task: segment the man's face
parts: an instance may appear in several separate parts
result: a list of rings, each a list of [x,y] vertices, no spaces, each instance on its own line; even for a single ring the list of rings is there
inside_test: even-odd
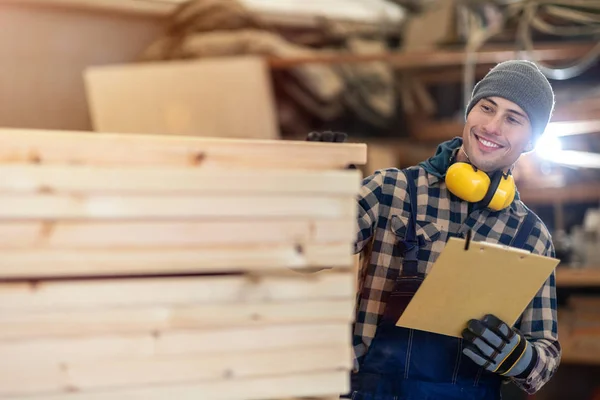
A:
[[[512,102],[500,97],[490,97],[479,101],[472,109],[468,116],[463,132],[464,148],[472,164],[486,172],[492,172],[500,169],[505,170],[514,164],[523,152],[532,148],[533,133],[528,116],[519,106]]]

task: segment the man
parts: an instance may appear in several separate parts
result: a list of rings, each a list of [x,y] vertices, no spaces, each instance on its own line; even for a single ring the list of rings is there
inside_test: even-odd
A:
[[[520,201],[517,193],[507,193],[513,183],[510,171],[522,153],[533,150],[536,141],[545,129],[554,108],[554,93],[548,81],[534,64],[526,61],[509,61],[497,65],[476,85],[466,111],[466,122],[462,137],[441,144],[432,158],[403,171],[392,168],[378,171],[364,179],[359,198],[358,235],[355,251],[363,254],[363,264],[360,271],[354,337],[355,368],[352,374],[351,392],[346,397],[356,400],[451,399],[499,399],[501,382],[509,380],[528,393],[535,393],[550,379],[559,365],[561,352],[557,336],[556,290],[554,273],[547,281],[512,328],[491,314],[478,320],[466,321],[462,339],[397,327],[395,323],[441,252],[450,237],[464,237],[471,231],[474,240],[503,244],[525,249],[536,254],[553,257],[554,251],[549,232],[541,220]],[[490,175],[492,186],[483,200],[469,199],[469,179],[455,178],[466,166],[473,171],[480,170]],[[307,140],[342,141],[340,135],[312,133]],[[492,200],[494,194],[500,197],[500,201]],[[458,170],[447,175],[450,167]]]

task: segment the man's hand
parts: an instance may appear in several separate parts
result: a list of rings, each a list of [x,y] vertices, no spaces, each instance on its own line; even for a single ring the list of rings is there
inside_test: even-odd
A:
[[[318,132],[312,131],[307,136],[306,141],[319,142],[342,143],[346,141],[348,136],[346,133],[340,132],[324,131],[326,132]],[[345,169],[358,169],[355,165],[351,164]]]
[[[505,376],[527,376],[534,366],[537,355],[535,348],[517,331],[513,329],[493,315],[487,315],[481,320],[470,320],[462,334],[466,344],[463,353],[485,369]]]
[[[347,141],[348,134],[341,132],[336,132],[327,131],[323,132],[310,132],[307,137],[306,141],[329,142],[335,142],[339,143]]]

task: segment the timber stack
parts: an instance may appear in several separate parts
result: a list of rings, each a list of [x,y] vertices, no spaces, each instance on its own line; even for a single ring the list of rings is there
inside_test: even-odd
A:
[[[329,399],[347,391],[351,357],[351,328],[355,290],[351,245],[355,235],[356,199],[361,172],[344,168],[349,164],[365,164],[365,145],[77,132],[40,131],[0,129],[0,236],[0,398],[42,400],[216,399],[245,400],[308,398]]]

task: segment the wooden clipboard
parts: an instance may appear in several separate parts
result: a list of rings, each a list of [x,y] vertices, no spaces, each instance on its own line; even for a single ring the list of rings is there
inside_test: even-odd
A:
[[[470,319],[480,319],[486,314],[493,314],[510,325],[514,325],[527,306],[532,300],[559,263],[558,259],[532,254],[523,250],[500,245],[472,241],[466,251],[464,239],[450,238],[445,247],[419,289],[398,321],[397,326],[416,329],[461,338],[461,333]]]

